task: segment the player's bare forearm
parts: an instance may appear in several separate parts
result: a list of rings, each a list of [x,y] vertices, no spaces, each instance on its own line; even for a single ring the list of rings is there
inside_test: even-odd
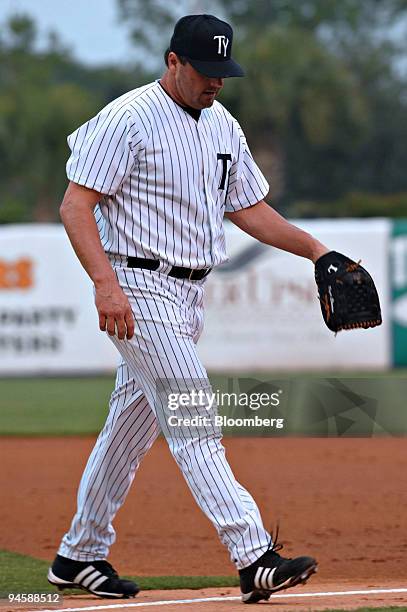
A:
[[[330,250],[311,235],[292,224],[285,219],[264,201],[260,202],[250,207],[231,213],[226,213],[225,216],[241,229],[261,242],[289,252],[302,257],[310,259],[313,263],[321,256]]]
[[[118,282],[102,246],[93,212],[95,205],[101,198],[101,194],[95,191],[70,182],[60,208],[60,215],[69,238],[75,252],[83,267],[95,285],[95,301],[99,316],[99,326],[101,330],[107,330],[110,335],[117,334],[120,339],[131,338],[134,333],[134,321],[129,303]]]
[[[96,287],[105,286],[112,282],[117,282],[112,268],[102,247],[93,211],[97,203],[101,198],[101,194],[95,191],[71,182],[68,187],[60,208],[60,216],[72,245],[79,260]]]

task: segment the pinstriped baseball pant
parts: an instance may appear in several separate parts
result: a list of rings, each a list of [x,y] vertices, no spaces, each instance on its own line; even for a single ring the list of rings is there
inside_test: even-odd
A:
[[[197,503],[212,522],[238,569],[248,566],[266,551],[271,537],[264,528],[257,506],[250,494],[236,480],[226,459],[220,429],[212,427],[182,427],[178,429],[169,426],[168,411],[157,390],[157,381],[169,381],[165,391],[180,392],[194,388],[211,390],[206,372],[198,357],[195,346],[203,326],[203,281],[193,282],[173,278],[161,273],[115,266],[116,275],[130,302],[136,321],[135,335],[130,341],[111,338],[124,359],[117,370],[116,387],[111,397],[109,415],[90,456],[79,486],[77,510],[69,531],[64,535],[58,554],[77,560],[88,561],[106,558],[115,537],[112,520],[124,501],[142,459],[162,430],[170,449]],[[190,406],[178,408],[176,415],[181,418],[207,414],[207,406]]]

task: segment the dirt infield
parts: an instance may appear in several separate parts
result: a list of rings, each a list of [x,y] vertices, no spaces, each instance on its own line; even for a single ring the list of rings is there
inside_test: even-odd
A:
[[[249,439],[236,438],[224,440],[229,460],[238,478],[252,493],[258,502],[266,525],[280,518],[280,533],[287,555],[307,553],[316,556],[320,564],[320,571],[304,589],[337,591],[407,586],[407,533],[406,526],[407,490],[402,484],[407,472],[407,440],[402,438],[366,439]],[[219,575],[234,574],[234,570],[211,525],[197,507],[164,442],[160,438],[145,459],[127,500],[116,521],[118,540],[109,559],[123,574],[144,575]],[[90,438],[2,439],[0,457],[2,468],[0,486],[8,501],[0,507],[2,548],[48,560],[53,557],[60,538],[68,526],[74,510],[77,484],[94,440]],[[295,608],[318,610],[339,605],[330,598],[311,606],[309,601],[295,602]],[[172,592],[142,594],[151,600],[179,598]],[[274,601],[273,610],[291,610],[294,603]],[[407,604],[407,594],[394,594],[393,605]],[[362,597],[360,605],[376,605],[382,598]],[[236,601],[226,601],[215,610],[230,610],[237,606]],[[193,604],[192,610],[214,609],[214,603]],[[202,597],[201,591],[189,591],[188,597]],[[222,593],[238,594],[234,589],[220,589]],[[349,599],[340,602],[342,608],[351,603]],[[164,606],[168,612],[173,608],[172,604]]]

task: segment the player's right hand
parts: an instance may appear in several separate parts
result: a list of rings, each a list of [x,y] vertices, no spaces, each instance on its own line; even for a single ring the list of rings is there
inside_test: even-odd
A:
[[[95,288],[95,302],[99,317],[99,326],[101,331],[107,331],[110,336],[116,335],[120,340],[133,338],[135,324],[133,314],[128,300],[120,286],[116,283],[110,282]]]

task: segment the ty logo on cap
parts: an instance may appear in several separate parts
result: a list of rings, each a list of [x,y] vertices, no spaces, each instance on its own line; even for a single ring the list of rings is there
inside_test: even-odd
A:
[[[218,39],[218,54],[221,54],[223,48],[223,56],[226,57],[227,48],[229,43],[229,39],[224,35],[217,35],[212,38],[217,39]]]

